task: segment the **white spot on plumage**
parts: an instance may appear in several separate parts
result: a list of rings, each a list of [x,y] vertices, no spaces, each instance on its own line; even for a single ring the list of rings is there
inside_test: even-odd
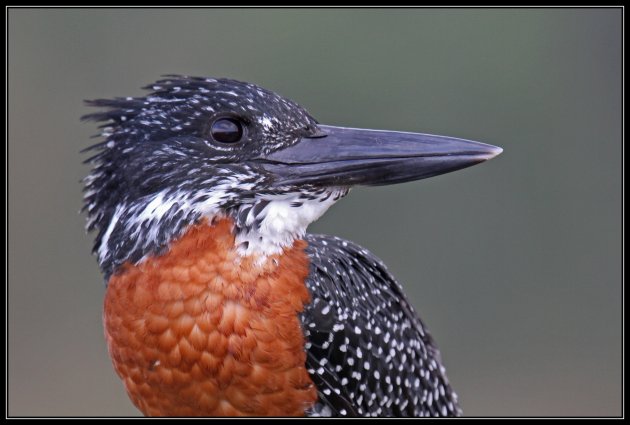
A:
[[[264,129],[269,131],[270,130],[273,128],[273,124],[269,117],[265,116],[264,115],[260,122]]]
[[[166,98],[154,96],[151,96],[146,99],[148,103],[179,103],[184,102],[188,99],[182,98]]]

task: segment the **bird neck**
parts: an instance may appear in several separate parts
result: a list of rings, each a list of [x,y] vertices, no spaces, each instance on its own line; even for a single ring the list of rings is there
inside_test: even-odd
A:
[[[316,220],[333,204],[348,193],[349,188],[314,188],[310,190],[272,194],[252,193],[251,197],[215,187],[210,191],[192,191],[159,192],[136,200],[121,201],[109,210],[109,215],[98,220],[94,225],[99,231],[95,245],[100,265],[107,279],[125,263],[139,264],[169,249],[170,245],[181,238],[196,223],[215,223],[227,218],[232,227],[231,234],[235,236],[234,247],[240,256],[253,258],[261,265],[267,262],[268,257],[281,254],[292,247],[296,241],[302,239],[309,224]]]
[[[305,252],[306,242],[300,238],[292,239],[274,254],[268,253],[264,255],[254,251],[249,255],[244,255],[240,249],[242,245],[234,220],[228,217],[218,217],[211,220],[203,219],[200,223],[189,226],[183,235],[170,243],[165,253],[152,255],[137,264],[125,263],[117,275],[127,274],[133,272],[146,272],[150,270],[182,266],[186,268],[202,264],[214,267],[217,275],[238,286],[246,287],[256,282],[259,278],[271,275],[286,275],[285,283],[294,286],[304,286],[304,281],[308,273],[309,260]],[[291,265],[287,270],[287,264]]]

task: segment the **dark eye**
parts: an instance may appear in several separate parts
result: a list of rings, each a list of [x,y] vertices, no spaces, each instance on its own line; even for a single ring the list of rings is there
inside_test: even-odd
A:
[[[240,141],[243,135],[243,126],[237,119],[229,118],[219,118],[211,125],[211,134],[214,140],[223,143],[235,143]]]

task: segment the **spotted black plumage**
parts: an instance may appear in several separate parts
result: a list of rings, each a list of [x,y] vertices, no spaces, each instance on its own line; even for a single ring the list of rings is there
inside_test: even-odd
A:
[[[368,251],[353,243],[336,237],[307,234],[307,252],[311,260],[311,272],[307,283],[313,300],[301,315],[307,341],[307,365],[312,378],[318,387],[319,401],[311,413],[315,415],[354,416],[453,416],[461,414],[457,399],[447,380],[437,347],[399,285],[380,260]]]

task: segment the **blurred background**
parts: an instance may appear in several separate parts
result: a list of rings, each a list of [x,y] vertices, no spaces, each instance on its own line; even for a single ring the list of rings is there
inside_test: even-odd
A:
[[[88,111],[82,99],[142,95],[141,87],[168,73],[235,78],[253,82],[301,103],[323,124],[423,132],[478,140],[504,147],[504,154],[487,163],[428,180],[381,188],[357,188],[309,229],[313,232],[333,234],[354,240],[382,258],[403,285],[440,346],[449,377],[467,415],[490,416],[621,415],[622,276],[621,189],[622,9],[585,9],[228,9],[179,10],[105,9],[12,9],[8,10],[9,170],[9,317],[9,415],[117,416],[138,415],[108,359],[100,320],[105,286],[91,251],[93,235],[85,235],[80,180],[88,171],[78,151],[94,142],[95,124],[78,121]]]

